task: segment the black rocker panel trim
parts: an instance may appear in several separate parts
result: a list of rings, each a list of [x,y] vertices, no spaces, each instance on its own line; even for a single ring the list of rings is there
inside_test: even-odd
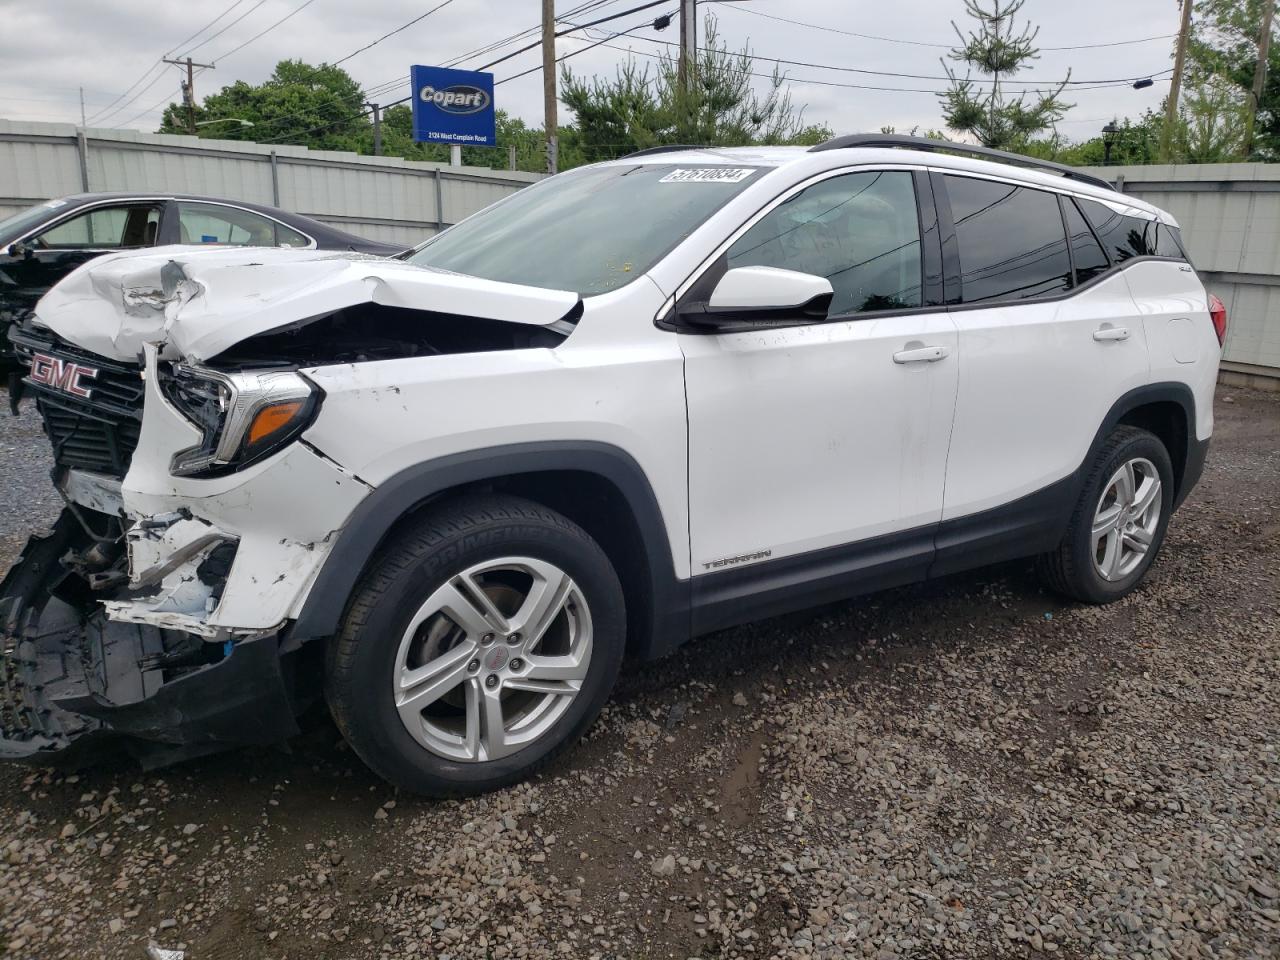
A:
[[[692,631],[696,635],[925,579],[933,552],[934,524],[906,531],[694,577]]]
[[[506,445],[447,456],[407,468],[379,485],[353,512],[321,570],[284,647],[292,650],[309,639],[331,636],[337,632],[347,604],[365,568],[400,519],[432,497],[465,484],[539,472],[573,470],[598,475],[615,486],[626,499],[638,527],[646,555],[652,611],[650,637],[633,638],[643,656],[661,656],[689,637],[688,580],[677,580],[661,510],[642,467],[622,449],[599,442],[553,441]]]
[[[1182,407],[1188,432],[1185,463],[1175,465],[1182,479],[1175,493],[1175,506],[1181,503],[1200,475],[1209,442],[1194,439],[1195,400],[1185,383],[1161,383],[1138,387],[1122,396],[1105,416],[1082,464],[1067,477],[1010,503],[942,523],[695,577],[692,592],[692,628],[695,635],[892,587],[1046,552],[1057,546],[1065,534],[1086,475],[1104,440],[1127,414],[1151,403],[1172,402]]]

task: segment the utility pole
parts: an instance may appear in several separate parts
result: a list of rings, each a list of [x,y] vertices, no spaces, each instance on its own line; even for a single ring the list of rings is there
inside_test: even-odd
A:
[[[547,173],[552,174],[558,173],[558,149],[557,92],[554,0],[542,0],[542,64],[544,95],[544,120],[547,162]]]
[[[1170,160],[1173,129],[1177,116],[1177,107],[1191,23],[1192,0],[1182,0],[1182,14],[1176,49],[1175,58],[1170,90],[1167,99],[1161,142],[1161,161],[1166,163]]]
[[[1275,4],[1274,0],[1265,0],[1266,4],[1257,46],[1257,62],[1252,90],[1252,101],[1246,117],[1244,144],[1246,161],[1252,156],[1256,116],[1259,109],[1264,91],[1268,66],[1270,40]]]
[[[194,77],[193,68],[198,67],[209,69],[215,68],[215,64],[195,64],[190,56],[184,60],[164,59],[163,62],[179,66],[185,66],[187,78],[182,87],[186,106],[188,133],[195,135],[197,131],[195,121],[195,108]]]
[[[689,81],[697,59],[697,23],[696,0],[680,0],[679,13],[680,43],[680,58],[678,64],[678,83],[682,91],[688,93]]]
[[[86,126],[86,117],[83,85],[79,89],[79,96],[81,120],[81,127],[83,130]]]
[[[375,103],[366,103],[365,106],[371,109],[373,122],[373,151],[375,156],[380,156],[382,153],[382,138],[381,115],[380,105]]]

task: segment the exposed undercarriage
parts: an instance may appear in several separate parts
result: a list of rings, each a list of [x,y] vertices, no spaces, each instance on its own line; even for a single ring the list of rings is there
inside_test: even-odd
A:
[[[287,687],[275,634],[233,643],[213,644],[194,634],[108,619],[93,585],[116,580],[122,549],[92,532],[72,508],[67,508],[47,536],[33,537],[0,586],[0,727],[0,758],[38,760],[77,756],[108,738],[116,740],[149,767],[234,744],[275,742],[296,732],[294,703]]]

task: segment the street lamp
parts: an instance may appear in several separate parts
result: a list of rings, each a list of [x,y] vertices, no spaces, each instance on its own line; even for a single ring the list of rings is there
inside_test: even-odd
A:
[[[212,124],[224,122],[232,122],[237,123],[244,127],[252,127],[255,123],[240,118],[228,117],[211,120],[202,121],[195,124],[195,126],[200,127]]]
[[[1104,165],[1110,164],[1111,160],[1111,153],[1116,134],[1120,132],[1114,120],[1107,123],[1102,129],[1104,148]]]

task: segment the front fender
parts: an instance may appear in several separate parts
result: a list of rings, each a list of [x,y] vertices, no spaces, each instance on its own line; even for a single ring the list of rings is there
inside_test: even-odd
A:
[[[648,600],[651,610],[649,637],[632,638],[642,656],[659,656],[683,642],[690,634],[688,582],[676,579],[671,549],[658,500],[641,466],[625,451],[609,444],[590,441],[547,441],[506,445],[450,455],[409,467],[387,479],[359,504],[343,528],[318,575],[284,646],[285,651],[294,649],[310,639],[333,636],[339,628],[350,597],[377,550],[401,519],[434,497],[467,484],[532,473],[573,470],[597,475],[615,486],[629,506],[641,536],[648,573]]]

